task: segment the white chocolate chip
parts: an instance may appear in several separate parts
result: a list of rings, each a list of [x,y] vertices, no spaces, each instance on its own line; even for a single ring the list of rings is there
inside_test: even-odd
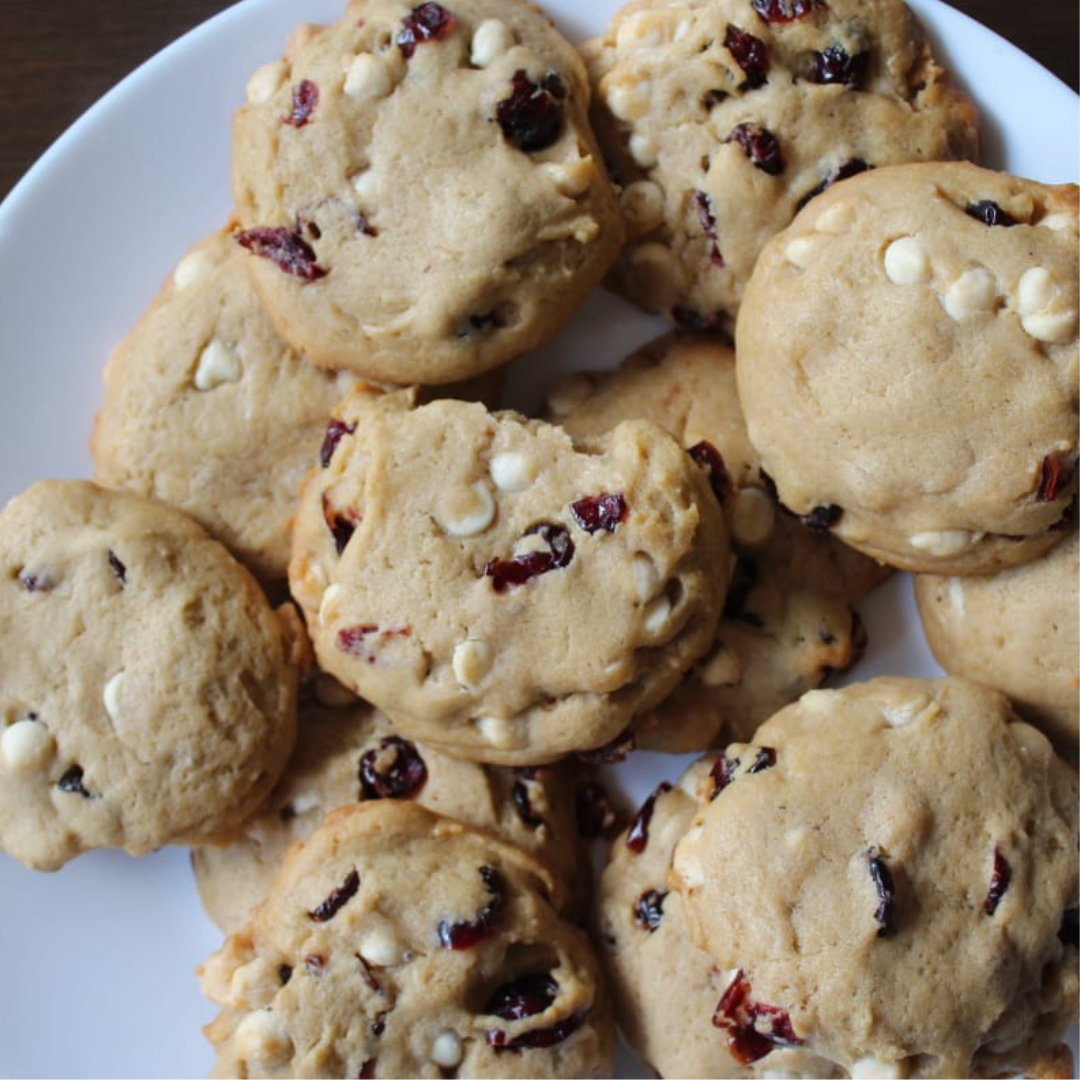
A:
[[[736,686],[743,680],[743,666],[737,652],[721,645],[696,672],[697,679],[706,687]]]
[[[888,706],[882,709],[882,714],[887,723],[892,727],[902,727],[921,719],[930,719],[941,714],[941,708],[935,700],[928,695],[922,694],[896,705]]]
[[[475,720],[477,729],[483,738],[493,746],[499,749],[511,749],[516,747],[521,743],[517,732],[511,721],[495,717],[480,717]]]
[[[24,718],[5,728],[0,736],[0,764],[15,772],[27,771],[38,768],[51,756],[54,748],[54,739],[44,724],[36,720]]]
[[[196,388],[201,391],[208,391],[224,384],[237,382],[242,374],[242,366],[236,353],[218,339],[213,339],[200,353],[193,380]]]
[[[643,79],[632,83],[620,83],[602,90],[607,105],[612,114],[619,120],[630,122],[641,119],[651,110],[652,85],[649,80]]]
[[[1027,269],[1017,283],[1017,311],[1021,318],[1021,323],[1026,332],[1034,338],[1051,343],[1063,343],[1075,336],[1078,316],[1076,309],[1060,308],[1054,310],[1053,305],[1059,294],[1059,289],[1047,268],[1039,266]]]
[[[834,700],[834,691],[828,690],[813,689],[804,693],[799,699],[800,705],[804,708],[816,713],[826,713],[830,711]]]
[[[941,298],[945,310],[950,317],[958,322],[978,314],[992,311],[996,305],[997,291],[996,279],[985,267],[977,266],[965,271],[950,284]]]
[[[1077,227],[1077,215],[1064,212],[1058,212],[1047,215],[1038,221],[1038,226],[1047,228],[1053,231],[1064,231],[1069,230],[1076,231]]]
[[[1027,315],[1044,309],[1049,306],[1054,297],[1055,288],[1052,276],[1046,268],[1041,266],[1028,268],[1017,282],[1017,310],[1022,315]]]
[[[817,217],[814,227],[817,231],[837,235],[841,235],[852,230],[856,221],[856,213],[851,203],[847,201],[839,201],[830,206]]]
[[[430,1058],[432,1062],[441,1068],[448,1069],[456,1068],[462,1060],[463,1052],[461,1039],[454,1031],[444,1030],[433,1041],[430,1052]]]
[[[285,78],[286,64],[279,60],[265,64],[257,69],[248,80],[246,88],[246,99],[249,104],[255,106],[266,103],[270,99]]]
[[[966,607],[966,597],[963,577],[951,577],[948,581],[947,591],[950,604],[954,612],[960,616],[964,615]]]
[[[640,235],[650,231],[662,223],[664,212],[664,193],[658,184],[647,180],[638,180],[630,184],[621,191],[620,204],[630,230],[634,233]]]
[[[920,241],[913,236],[903,236],[891,242],[884,254],[884,270],[890,281],[898,285],[913,285],[923,283],[931,278],[931,270],[928,257]]]
[[[658,148],[655,140],[648,134],[641,132],[634,132],[629,139],[629,147],[630,153],[636,164],[643,168],[650,168],[656,165],[658,161]]]
[[[738,494],[731,506],[730,522],[733,538],[742,545],[752,545],[764,542],[772,533],[775,523],[776,512],[774,502],[766,492],[754,487],[748,487],[739,490]]]
[[[852,1063],[850,1077],[854,1080],[904,1080],[909,1075],[904,1060],[885,1061],[874,1057],[864,1057]]]
[[[350,183],[361,202],[367,203],[377,196],[377,177],[372,169],[364,169],[350,176]]]
[[[635,554],[632,563],[633,573],[637,598],[642,602],[646,602],[655,595],[659,582],[659,575],[653,559],[641,552]]]
[[[179,261],[173,271],[173,284],[175,289],[183,290],[207,278],[215,266],[215,262],[207,252],[200,250],[196,250],[187,253]]]
[[[469,639],[455,646],[452,657],[452,669],[459,685],[467,689],[476,689],[485,676],[490,672],[494,659],[494,650],[485,640]]]
[[[784,256],[787,261],[798,269],[807,269],[814,259],[819,239],[810,235],[795,236],[784,247]]]
[[[488,66],[501,55],[511,49],[515,42],[513,33],[500,19],[489,18],[482,21],[474,33],[471,45],[470,63],[474,66],[482,69]]]
[[[547,401],[547,406],[552,415],[563,416],[570,413],[593,392],[593,383],[584,373],[576,373],[558,381],[550,392]]]
[[[495,501],[485,481],[480,480],[473,483],[455,502],[448,516],[443,519],[443,525],[447,533],[455,537],[466,537],[479,534],[490,526],[495,516]]]
[[[534,483],[539,473],[539,466],[535,459],[529,455],[519,452],[505,451],[496,454],[490,461],[489,470],[492,480],[498,489],[508,492],[521,492]]]
[[[665,24],[657,11],[645,11],[621,20],[617,30],[615,47],[618,53],[636,52],[641,49],[655,47],[663,43]]]
[[[661,633],[669,623],[672,610],[671,602],[666,595],[659,595],[646,605],[643,624],[646,632],[650,635],[655,635]]]
[[[982,534],[962,529],[948,529],[921,532],[908,537],[908,543],[913,547],[936,556],[947,556],[963,551],[982,538]]]
[[[350,63],[344,83],[344,91],[350,97],[358,101],[382,98],[388,96],[393,89],[394,81],[386,61],[379,56],[369,53],[360,53]]]
[[[336,604],[341,592],[341,585],[338,583],[331,583],[324,591],[320,600],[318,615],[319,620],[325,622],[330,616],[332,607]]]
[[[1044,311],[1022,317],[1021,323],[1026,333],[1034,339],[1052,344],[1062,344],[1070,341],[1077,335],[1078,313],[1074,311],[1066,311],[1056,312]]]
[[[266,1007],[271,1003],[281,984],[276,968],[260,957],[240,966],[233,972],[229,986],[230,998],[228,1005],[233,1008],[252,1009]]]
[[[123,669],[117,672],[106,682],[103,692],[103,701],[106,711],[111,719],[115,722],[119,717],[119,697],[126,673]]]
[[[282,1021],[271,1011],[264,1009],[247,1014],[238,1024],[234,1033],[235,1047],[238,1057],[262,1063],[270,1063],[284,1060],[292,1052],[292,1043]]]
[[[545,162],[542,167],[551,180],[558,192],[566,198],[575,199],[579,198],[587,192],[592,184],[595,171],[592,158],[588,156],[567,162]]]
[[[407,952],[395,936],[385,929],[376,929],[366,934],[359,942],[359,951],[364,960],[374,967],[389,967],[399,964],[406,958]]]

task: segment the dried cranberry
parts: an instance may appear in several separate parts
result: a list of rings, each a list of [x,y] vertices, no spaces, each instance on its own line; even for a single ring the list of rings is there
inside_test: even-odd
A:
[[[378,236],[378,231],[369,221],[364,213],[357,211],[355,217],[357,231],[366,236],[373,237]]]
[[[774,135],[763,126],[753,122],[744,122],[735,126],[724,141],[728,143],[737,142],[753,165],[770,175],[779,175],[784,167],[778,143]]]
[[[320,922],[326,922],[333,918],[344,904],[348,902],[357,892],[360,884],[359,872],[354,868],[347,875],[342,884],[331,891],[329,895],[308,914],[313,921]]]
[[[112,550],[108,550],[108,563],[115,576],[122,585],[126,583],[126,566],[117,556]]]
[[[378,748],[369,749],[361,756],[358,773],[360,784],[360,800],[389,798],[396,799],[413,797],[423,786],[428,776],[425,763],[413,743],[392,734],[383,738]]]
[[[331,417],[320,450],[320,463],[323,468],[328,467],[334,453],[342,438],[355,432],[356,424],[342,421]]]
[[[57,783],[58,788],[65,792],[78,794],[86,798],[93,797],[83,783],[84,771],[80,765],[74,765],[65,771]]]
[[[551,974],[527,975],[499,987],[492,995],[482,1011],[486,1015],[494,1015],[506,1020],[526,1019],[544,1012],[554,1001],[558,991],[558,984]]]
[[[619,819],[608,792],[599,781],[590,781],[580,786],[577,790],[575,799],[576,821],[579,834],[586,839],[598,839],[602,837],[609,837],[618,829]]]
[[[825,6],[822,0],[751,0],[751,5],[761,18],[769,24],[783,24],[802,18]]]
[[[254,254],[272,261],[284,272],[307,282],[315,281],[325,276],[329,272],[318,264],[314,250],[299,234],[285,227],[259,226],[236,233],[236,241]]]
[[[306,971],[313,977],[318,978],[322,976],[327,960],[325,955],[317,953],[309,953],[304,958],[304,963]]]
[[[997,203],[991,200],[981,200],[969,204],[964,211],[970,216],[989,226],[999,226],[1008,227],[1017,224],[1016,219],[1003,210]]]
[[[607,743],[601,746],[590,750],[578,751],[575,756],[580,760],[590,765],[616,764],[624,761],[635,746],[636,738],[632,724]]]
[[[699,220],[707,238],[710,242],[709,258],[712,264],[720,267],[724,266],[725,262],[719,246],[717,225],[710,196],[704,191],[696,190],[694,194]]]
[[[449,34],[455,25],[455,17],[439,4],[434,2],[426,2],[415,6],[403,20],[403,29],[398,33],[396,42],[406,60],[412,57],[417,46],[428,42],[441,40]]]
[[[733,489],[725,463],[719,450],[709,440],[702,440],[689,448],[688,452],[693,460],[707,472],[711,487],[719,502],[723,504]]]
[[[481,866],[479,872],[491,900],[480,909],[475,920],[470,921],[452,922],[446,919],[440,921],[437,931],[441,946],[445,949],[458,951],[470,948],[490,934],[504,902],[504,885],[501,877],[495,869],[489,866]]]
[[[845,162],[830,172],[827,177],[810,191],[800,198],[796,204],[796,211],[800,210],[812,199],[840,180],[847,178],[868,170],[870,166],[863,159],[853,158]]]
[[[532,777],[526,777],[515,779],[511,791],[511,799],[518,814],[523,823],[529,827],[535,829],[541,827],[544,823],[544,817],[536,812],[533,806],[529,786],[534,781]]]
[[[46,592],[52,589],[54,584],[51,578],[46,574],[42,572],[35,572],[23,570],[19,574],[19,580],[24,589],[29,592]]]
[[[736,757],[729,758],[724,751],[720,751],[716,760],[710,770],[710,776],[713,782],[713,790],[709,800],[714,799],[734,780],[735,774],[740,764],[740,759]]]
[[[300,128],[308,123],[319,101],[319,91],[317,85],[310,80],[305,79],[293,86],[292,91],[292,104],[290,113],[282,118],[282,122],[293,127]]]
[[[524,69],[519,69],[513,74],[511,95],[497,103],[496,118],[505,137],[512,145],[525,152],[537,151],[552,145],[558,138],[562,127],[563,101],[566,96],[566,89],[559,76],[553,72],[546,74],[539,85],[531,81]]]
[[[492,558],[485,566],[483,575],[491,578],[495,592],[502,592],[513,586],[519,586],[544,573],[565,567],[573,557],[574,547],[566,528],[552,523],[542,522],[527,529],[525,535],[539,535],[548,546],[548,551],[530,551],[508,559]]]
[[[626,519],[628,509],[624,496],[618,493],[602,493],[595,496],[586,496],[572,503],[570,507],[573,517],[584,530],[590,533],[601,531],[614,532],[618,525]]]
[[[764,1057],[777,1046],[799,1046],[803,1041],[796,1036],[788,1012],[776,1006],[752,1001],[750,997],[750,984],[743,971],[739,970],[719,1000],[712,1019],[713,1025],[727,1030],[729,1051],[740,1064],[748,1065]]]
[[[1062,489],[1071,482],[1075,466],[1071,463],[1067,463],[1055,455],[1048,455],[1043,458],[1040,469],[1040,474],[1036,497],[1040,502],[1053,502],[1059,495]]]
[[[776,764],[777,756],[774,748],[765,746],[758,749],[754,760],[748,768],[746,773],[749,775],[757,774],[770,768]]]
[[[636,854],[641,854],[646,849],[648,842],[648,830],[658,797],[672,790],[672,785],[664,781],[647,797],[632,820],[626,838],[626,846]]]
[[[1002,853],[1000,846],[995,846],[991,880],[987,895],[984,902],[984,912],[988,915],[993,915],[1010,884],[1012,873],[1011,866]]]
[[[377,648],[393,637],[409,637],[412,631],[408,626],[383,630],[376,624],[366,624],[340,628],[335,639],[336,647],[341,651],[358,658],[366,659],[369,664],[375,664]],[[369,643],[367,639],[378,634],[377,642]]]
[[[552,1047],[563,1041],[581,1026],[586,1017],[585,1011],[578,1011],[549,1027],[526,1032],[510,1040],[505,1032],[496,1030],[485,1031],[484,1036],[487,1044],[497,1049],[516,1050]]]
[[[815,506],[808,514],[799,516],[799,521],[809,528],[817,530],[827,530],[837,523],[842,515],[842,508],[833,504]]]
[[[375,1069],[377,1062],[376,1058],[365,1059],[358,1072],[358,1080],[374,1080],[375,1074]]]
[[[371,966],[365,958],[359,953],[355,953],[354,955],[359,964],[361,977],[368,988],[376,992],[381,992],[381,988],[378,981],[375,977]],[[380,1021],[383,1014],[379,1014],[373,1023],[372,1027],[373,1031],[376,1035],[382,1032],[373,1030]]]
[[[650,889],[641,894],[634,906],[634,920],[636,925],[650,933],[655,931],[661,923],[663,914],[662,910],[664,901],[668,894],[667,890]]]
[[[840,84],[848,86],[858,86],[864,78],[869,59],[869,53],[861,52],[851,56],[839,43],[834,43],[823,51],[814,51],[811,55],[810,80],[819,84]]]
[[[878,903],[874,913],[875,920],[878,924],[877,936],[881,937],[888,936],[895,932],[895,886],[892,874],[884,858],[877,848],[872,848],[866,853],[868,868],[877,893]]]
[[[766,84],[769,65],[767,47],[762,40],[732,24],[728,24],[725,35],[724,44],[745,74],[746,78],[740,86],[740,90],[756,89]]]
[[[344,551],[356,528],[356,523],[350,517],[339,513],[332,507],[328,495],[324,492],[322,497],[323,517],[333,537],[337,554],[341,555]]]

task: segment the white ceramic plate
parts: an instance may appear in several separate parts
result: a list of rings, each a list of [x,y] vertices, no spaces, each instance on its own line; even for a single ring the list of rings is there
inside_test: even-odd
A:
[[[0,380],[0,500],[6,500],[42,476],[85,477],[92,473],[87,441],[99,400],[101,370],[112,347],[129,329],[185,249],[224,223],[228,210],[228,123],[253,69],[276,56],[297,22],[333,20],[344,5],[338,0],[244,0],[174,43],[105,96],[46,153],[0,207],[0,323],[5,361]],[[55,874],[34,873],[0,854],[0,1075],[11,1077],[190,1077],[207,1075],[213,1058],[199,1028],[216,1012],[200,995],[193,968],[220,945],[221,936],[201,911],[185,849],[166,849],[139,861],[113,851],[86,854]],[[985,163],[1047,182],[1076,181],[1080,155],[1080,102],[1065,85],[990,31],[935,0],[913,0],[942,58],[981,106],[987,131]],[[900,576],[865,607],[872,648],[852,677],[882,674],[938,674],[917,628],[906,577]],[[662,327],[608,295],[598,292],[550,352],[562,367],[610,365]],[[547,0],[546,6],[568,36],[578,41],[602,29],[618,0]],[[623,787],[634,799],[681,772],[688,759],[641,754],[619,769]],[[537,403],[542,383],[520,381],[521,404]],[[619,1061],[622,1075],[647,1075],[626,1056]]]

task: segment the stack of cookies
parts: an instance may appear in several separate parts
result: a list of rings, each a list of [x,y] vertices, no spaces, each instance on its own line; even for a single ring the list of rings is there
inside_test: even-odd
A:
[[[573,46],[539,7],[516,0],[351,0],[335,24],[298,26],[278,59],[253,72],[232,132],[233,216],[188,251],[104,368],[105,394],[91,434],[94,480],[40,481],[0,511],[0,551],[8,566],[0,629],[15,674],[2,688],[0,849],[47,871],[90,848],[189,845],[203,906],[226,938],[199,973],[220,1014],[207,1028],[219,1076],[611,1076],[618,1036],[663,1076],[1069,1076],[1072,1060],[1061,1040],[1077,1009],[1077,564],[1078,192],[980,167],[978,112],[941,67],[902,0],[632,0],[595,40]],[[895,572],[909,572],[942,678],[850,680],[867,640],[858,605]],[[583,303],[602,285],[655,317],[663,330],[613,369],[556,377],[537,366]],[[688,755],[633,815],[603,792],[622,762],[648,751]],[[512,409],[502,376],[523,371],[548,389],[542,409]]]

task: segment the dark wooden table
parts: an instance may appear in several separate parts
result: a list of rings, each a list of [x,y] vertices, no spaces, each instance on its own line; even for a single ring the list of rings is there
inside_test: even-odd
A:
[[[2,0],[0,7],[0,200],[55,138],[91,104],[139,64],[175,38],[229,5],[225,0]],[[1075,90],[1078,85],[1078,42],[1080,38],[1080,5],[1074,0],[952,0],[952,5],[979,20],[1043,64]]]

